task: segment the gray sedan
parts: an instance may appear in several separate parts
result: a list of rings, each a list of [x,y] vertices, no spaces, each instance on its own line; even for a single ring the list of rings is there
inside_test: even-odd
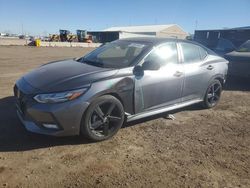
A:
[[[14,91],[17,101],[17,114],[27,130],[37,133],[57,136],[76,135],[81,134],[90,139],[95,141],[99,141],[107,139],[113,136],[121,127],[125,121],[130,121],[200,103],[206,108],[214,107],[218,102],[220,98],[223,84],[225,83],[228,66],[228,62],[200,44],[188,41],[175,39],[151,38],[130,38],[128,39],[118,40],[100,47],[81,58],[54,62],[41,66],[20,78],[15,84]]]

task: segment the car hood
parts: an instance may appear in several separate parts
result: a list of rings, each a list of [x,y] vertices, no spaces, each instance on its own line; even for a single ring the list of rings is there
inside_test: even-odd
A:
[[[62,91],[80,88],[86,85],[90,84],[95,81],[110,77],[116,74],[118,70],[109,68],[104,68],[90,65],[72,60],[63,60],[65,61],[60,61],[49,63],[35,69],[27,74],[23,76],[22,80],[23,79],[36,89],[41,92],[51,92]]]
[[[234,52],[227,53],[225,56],[226,59],[230,61],[245,62],[249,62],[250,64],[250,52],[242,52],[232,51]]]

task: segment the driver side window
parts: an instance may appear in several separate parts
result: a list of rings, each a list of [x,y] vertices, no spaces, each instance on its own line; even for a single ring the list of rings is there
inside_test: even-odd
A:
[[[145,58],[144,62],[149,61],[155,62],[159,62],[160,65],[163,66],[169,63],[178,63],[178,55],[177,50],[176,43],[172,42],[170,42],[156,48]]]

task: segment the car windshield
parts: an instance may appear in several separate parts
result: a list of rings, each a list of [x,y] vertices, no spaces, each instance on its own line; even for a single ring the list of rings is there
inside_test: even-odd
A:
[[[145,43],[132,41],[119,40],[107,44],[100,47],[85,56],[79,60],[77,60],[94,66],[97,66],[109,68],[122,68],[127,67],[132,64],[134,60],[140,56],[143,52],[145,50],[149,47],[149,43]]]
[[[218,43],[215,49],[215,50],[222,51],[232,51],[236,48],[235,47],[232,42],[226,39],[222,38],[221,37],[218,41]]]
[[[250,52],[250,40],[247,41],[240,46],[237,50],[239,52]]]

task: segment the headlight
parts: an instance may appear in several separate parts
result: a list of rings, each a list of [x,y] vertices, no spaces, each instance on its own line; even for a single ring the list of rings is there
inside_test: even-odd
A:
[[[82,89],[74,90],[70,91],[54,93],[46,94],[39,94],[34,97],[35,100],[40,103],[56,103],[68,101],[72,100],[77,98],[86,92],[88,88],[84,88]]]

